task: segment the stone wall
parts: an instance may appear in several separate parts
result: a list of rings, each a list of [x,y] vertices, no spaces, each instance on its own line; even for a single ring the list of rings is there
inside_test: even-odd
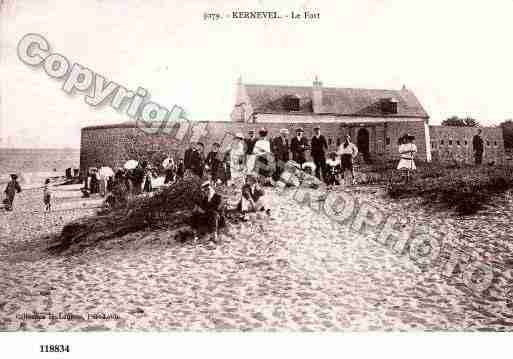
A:
[[[431,153],[434,161],[468,164],[474,163],[472,143],[473,136],[477,134],[477,128],[467,127],[443,126],[430,126]],[[481,137],[484,139],[484,146],[483,163],[489,163],[504,164],[504,143],[502,129],[499,127],[479,127],[482,131]]]
[[[359,131],[363,129],[368,130],[371,158],[377,160],[387,157],[397,158],[397,139],[406,132],[416,135],[419,152],[418,157],[425,160],[426,156],[424,121],[409,122],[371,123],[303,123],[299,124],[271,123],[245,123],[229,121],[225,122],[198,122],[187,124],[185,134],[181,140],[176,139],[175,131],[170,134],[149,135],[136,127],[134,123],[87,127],[82,129],[81,139],[80,167],[83,174],[90,167],[109,166],[113,168],[121,167],[127,159],[143,158],[158,164],[168,153],[177,158],[181,157],[190,140],[204,142],[206,152],[210,150],[213,143],[218,142],[222,144],[222,150],[226,150],[231,143],[235,133],[242,132],[245,136],[250,129],[257,130],[262,127],[267,128],[270,137],[278,136],[280,128],[289,128],[291,138],[299,126],[305,130],[305,136],[310,140],[313,135],[313,128],[317,125],[321,126],[321,131],[329,141],[329,151],[335,151],[338,144],[342,142],[346,134],[350,134],[356,144]]]

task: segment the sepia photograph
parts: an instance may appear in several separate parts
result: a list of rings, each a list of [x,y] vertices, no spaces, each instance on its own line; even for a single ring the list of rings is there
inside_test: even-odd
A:
[[[102,333],[136,332],[207,333],[345,333],[510,332],[513,326],[513,131],[511,22],[513,1],[439,1],[373,0],[355,1],[293,0],[194,1],[152,0],[0,0],[0,332],[23,337],[25,332]],[[40,339],[33,353],[73,353],[66,339],[50,342]]]

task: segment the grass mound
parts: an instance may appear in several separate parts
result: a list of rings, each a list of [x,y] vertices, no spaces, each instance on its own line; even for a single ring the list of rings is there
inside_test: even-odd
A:
[[[475,213],[494,200],[496,196],[501,194],[513,187],[513,167],[494,167],[484,166],[478,167],[446,168],[438,166],[427,172],[423,168],[411,178],[409,183],[390,181],[387,190],[388,194],[393,198],[422,197],[427,204],[439,205],[445,208],[454,210],[460,215],[469,215]]]
[[[157,192],[152,197],[138,197],[131,201],[126,206],[115,208],[109,212],[77,220],[64,226],[59,238],[59,244],[55,249],[64,250],[75,245],[82,247],[90,245],[100,241],[147,229],[168,227],[175,228],[186,225],[194,205],[200,194],[200,180],[196,177],[189,177],[175,183],[169,187]]]

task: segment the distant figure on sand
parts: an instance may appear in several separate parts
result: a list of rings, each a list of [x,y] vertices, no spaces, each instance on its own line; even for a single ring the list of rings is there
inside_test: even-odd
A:
[[[45,208],[45,211],[51,211],[51,193],[49,189],[49,185],[50,181],[49,179],[46,179],[44,183],[43,192],[43,200]]]
[[[473,149],[475,161],[475,164],[478,165],[482,164],[483,155],[484,151],[484,142],[481,136],[483,130],[479,129],[477,133],[473,138],[472,145],[473,143]]]
[[[355,181],[354,168],[353,164],[354,160],[358,153],[358,149],[356,145],[351,142],[351,136],[347,135],[344,142],[339,146],[337,153],[340,157],[341,166],[342,172],[345,176],[345,172],[350,171],[352,176],[352,182],[354,185]]]
[[[400,160],[398,164],[397,169],[401,171],[405,174],[406,182],[408,182],[410,175],[410,171],[416,170],[416,166],[414,161],[414,157],[417,151],[417,147],[413,142],[415,138],[411,134],[406,134],[399,139],[399,146]]]
[[[191,219],[191,226],[195,233],[195,240],[197,240],[200,234],[207,232],[213,236],[209,239],[216,244],[218,239],[219,228],[224,225],[223,201],[221,196],[217,194],[209,181],[205,181],[201,186],[202,195],[200,200],[195,205]]]
[[[8,183],[5,190],[6,198],[4,201],[5,205],[6,205],[5,209],[8,211],[12,211],[13,207],[13,203],[15,196],[16,193],[20,193],[21,192],[21,188],[17,180],[17,178],[18,178],[16,174],[11,174],[11,179]]]

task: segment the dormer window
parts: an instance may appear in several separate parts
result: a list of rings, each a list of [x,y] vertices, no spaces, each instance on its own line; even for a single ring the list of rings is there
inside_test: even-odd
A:
[[[397,114],[397,105],[398,101],[396,99],[392,98],[384,98],[380,100],[380,104],[381,112],[384,114]]]
[[[300,109],[300,99],[297,95],[287,96],[285,103],[285,106],[288,112],[289,111],[299,111]]]

